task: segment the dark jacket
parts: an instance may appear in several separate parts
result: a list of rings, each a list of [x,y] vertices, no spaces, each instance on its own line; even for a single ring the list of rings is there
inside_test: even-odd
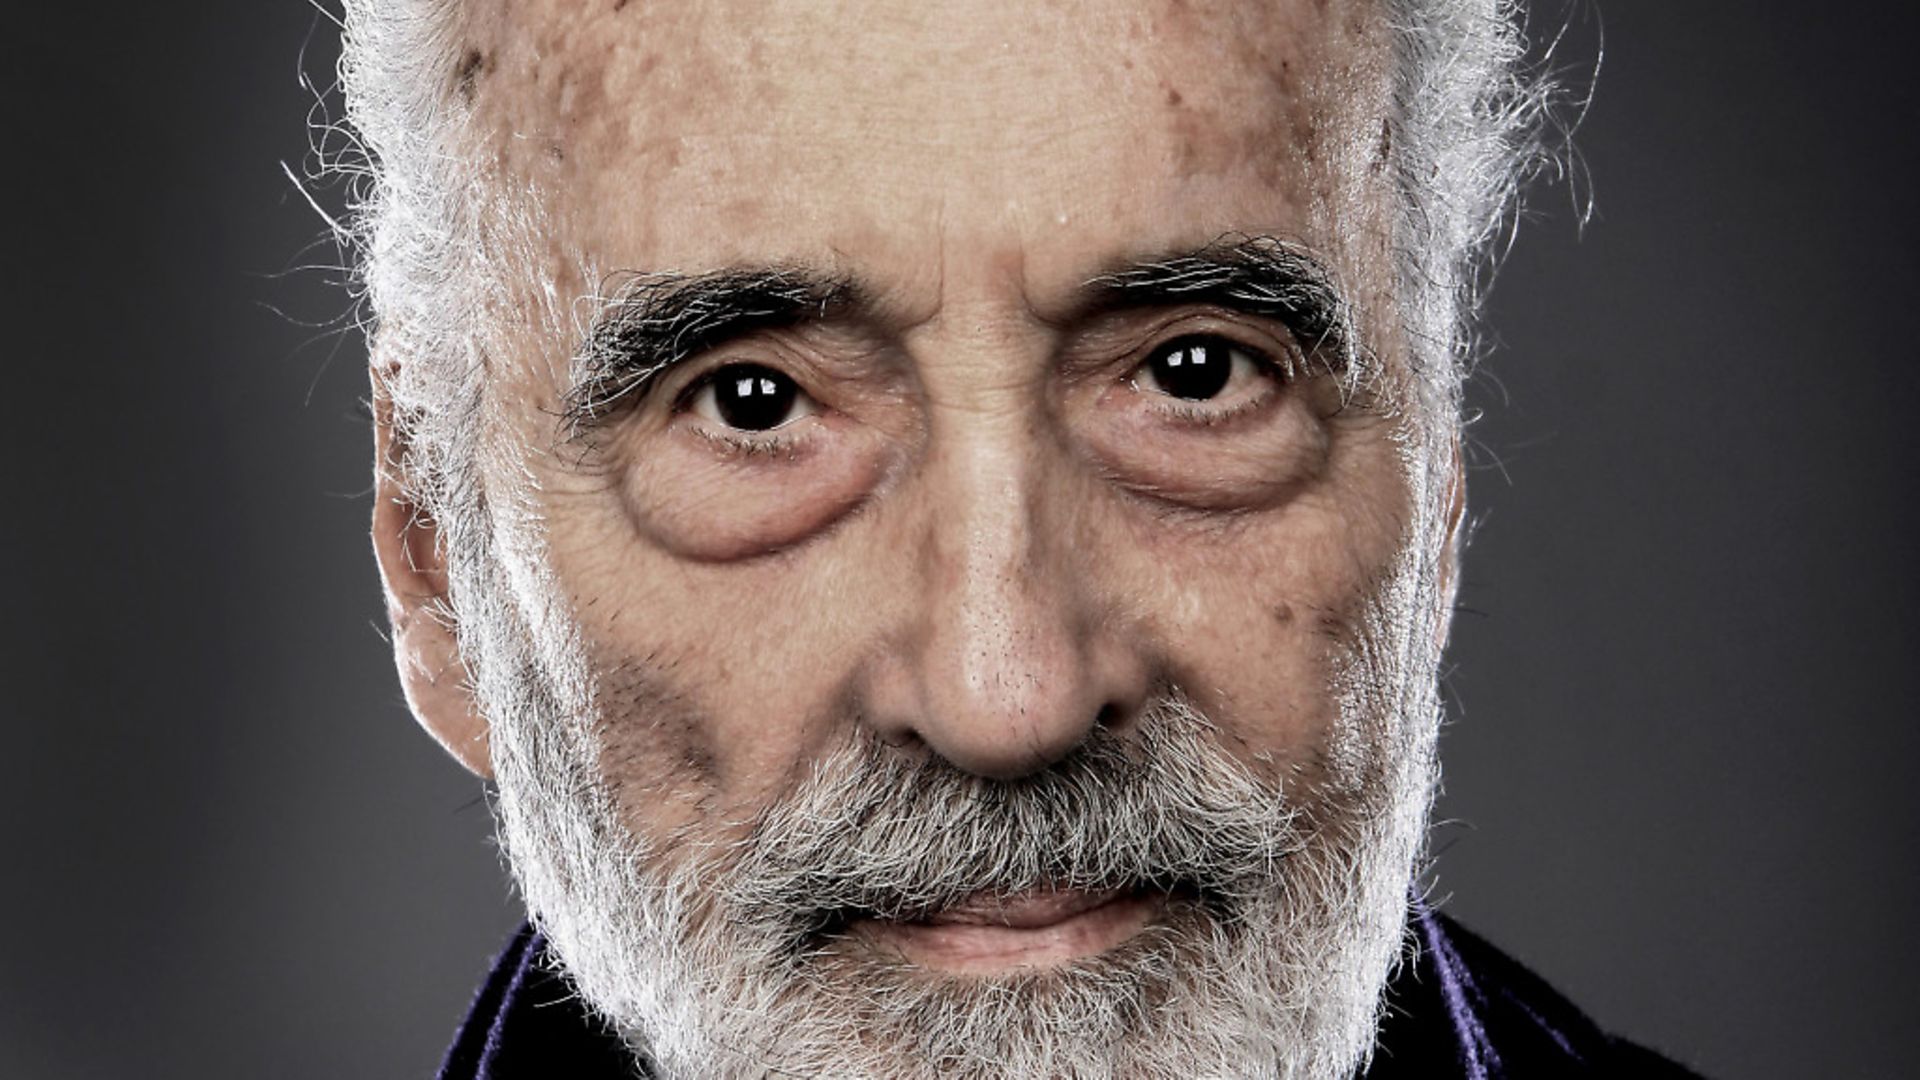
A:
[[[1420,945],[1417,963],[1401,966],[1388,988],[1388,1008],[1374,1060],[1363,1080],[1540,1080],[1546,1078],[1645,1080],[1699,1080],[1693,1073],[1644,1048],[1605,1033],[1542,980],[1456,922],[1423,909],[1417,910],[1414,927]],[[440,1080],[609,1080],[632,1077],[630,1059],[618,1040],[582,1006],[558,974],[541,935],[524,924],[498,959],[443,1063]]]

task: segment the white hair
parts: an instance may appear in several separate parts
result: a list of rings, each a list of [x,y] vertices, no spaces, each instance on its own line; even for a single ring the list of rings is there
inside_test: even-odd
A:
[[[1552,157],[1540,135],[1553,100],[1553,84],[1527,67],[1522,0],[1384,0],[1396,56],[1390,157],[1401,199],[1394,228],[1397,291],[1412,364],[1446,393],[1445,404],[1457,413],[1459,385],[1477,355],[1476,322],[1485,284],[1499,252],[1499,241],[1513,223],[1521,189]]]

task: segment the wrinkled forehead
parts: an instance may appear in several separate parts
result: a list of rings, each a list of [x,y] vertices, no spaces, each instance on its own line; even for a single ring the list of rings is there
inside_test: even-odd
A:
[[[1093,254],[1191,244],[1230,229],[1277,233],[1324,250],[1347,243],[1378,178],[1387,94],[1386,38],[1371,5],[1357,0],[1092,0],[1074,3],[787,0],[469,0],[454,91],[467,99],[500,164],[553,202],[554,229],[601,268],[705,269],[721,265],[840,258],[892,264],[903,274],[937,274],[960,258],[1012,264],[1036,284],[1077,279]]]

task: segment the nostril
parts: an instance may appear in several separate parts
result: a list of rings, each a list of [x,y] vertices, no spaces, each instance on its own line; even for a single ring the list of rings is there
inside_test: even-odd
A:
[[[880,729],[876,737],[881,744],[895,750],[915,750],[925,747],[924,741],[918,734],[909,728],[886,727]]]

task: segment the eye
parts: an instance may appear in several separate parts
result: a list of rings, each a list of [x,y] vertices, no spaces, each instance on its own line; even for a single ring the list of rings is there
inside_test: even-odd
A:
[[[1187,335],[1161,344],[1132,374],[1131,381],[1136,388],[1185,401],[1210,401],[1219,397],[1235,379],[1263,375],[1271,367],[1257,352],[1218,335]]]
[[[787,375],[763,365],[739,363],[719,367],[695,386],[688,401],[688,408],[703,419],[742,431],[754,432],[769,431],[810,415],[816,411],[813,400]]]

